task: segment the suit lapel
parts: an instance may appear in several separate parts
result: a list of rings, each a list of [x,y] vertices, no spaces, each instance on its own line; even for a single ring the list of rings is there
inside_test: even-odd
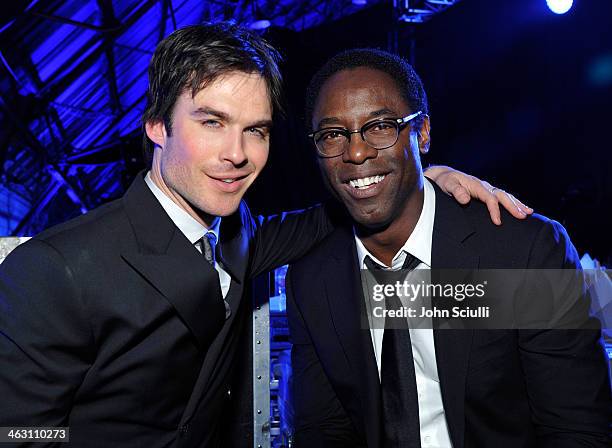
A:
[[[141,172],[123,197],[125,211],[132,226],[138,247],[126,243],[121,257],[167,299],[194,336],[199,346],[206,354],[197,380],[181,420],[182,424],[189,421],[214,377],[221,356],[230,354],[223,352],[229,338],[237,336],[232,330],[239,311],[249,257],[249,234],[247,230],[250,221],[247,207],[242,202],[238,213],[222,219],[220,234],[219,261],[232,278],[231,289],[238,288],[226,296],[232,312],[229,318],[225,321],[225,308],[222,301],[217,271],[205,261],[203,257],[174,224],[145,183]]]
[[[220,362],[221,356],[234,356],[229,352],[230,340],[239,336],[240,329],[234,329],[235,325],[240,325],[240,321],[234,324],[239,313],[244,313],[246,304],[240,310],[241,300],[244,295],[244,282],[249,259],[248,248],[248,213],[245,205],[242,202],[239,211],[228,218],[223,218],[220,231],[221,243],[219,254],[222,265],[232,278],[231,290],[226,297],[231,309],[231,315],[225,322],[214,340],[207,353],[197,380],[181,420],[181,426],[189,421],[196,410],[202,398],[211,386],[211,382],[216,379],[216,370],[222,363]]]
[[[436,352],[436,358],[443,403],[453,447],[462,448],[464,439],[465,421],[464,405],[465,401],[465,387],[469,357],[473,336],[473,330],[434,330],[434,341]],[[460,206],[439,189],[433,182],[436,192],[436,209],[432,242],[432,269],[472,269],[477,268],[479,259],[476,253],[470,249],[468,242],[470,237],[474,232],[472,225],[467,220]]]
[[[357,260],[357,256],[353,233],[349,226],[337,229],[327,240],[328,249],[321,261],[324,290],[322,295],[312,294],[313,298],[319,296],[326,297],[331,312],[329,317],[351,370],[345,374],[354,377],[362,408],[362,417],[351,415],[357,427],[364,424],[368,445],[373,447],[380,446],[381,429],[380,384],[369,331],[362,331],[362,311],[364,300]],[[434,342],[443,403],[451,439],[455,448],[462,448],[465,428],[465,387],[469,357],[473,336],[473,330],[434,330]],[[469,244],[469,239],[475,230],[460,207],[433,183],[436,193],[436,210],[432,242],[432,269],[473,269],[478,267],[479,257]],[[341,368],[339,364],[333,367]]]
[[[181,234],[174,237],[167,254],[149,254],[125,253],[121,256],[165,297],[195,337],[201,350],[206,350],[210,345],[220,330],[225,318],[225,309],[219,298],[221,294],[217,273],[188,242],[176,241],[185,236]]]
[[[249,237],[247,229],[250,224],[250,215],[244,202],[241,203],[238,211],[232,215],[221,220],[219,255],[219,261],[235,282],[241,284],[245,278],[248,266],[249,259],[248,255],[249,245]]]
[[[352,231],[350,226],[336,230],[327,240],[328,249],[320,262],[324,288],[323,294],[312,294],[312,297],[325,296],[331,312],[329,317],[351,370],[345,374],[354,377],[362,409],[360,416],[351,415],[357,427],[364,424],[368,445],[373,447],[380,446],[381,429],[381,405],[379,377],[369,331],[362,331],[362,311],[364,300],[357,260],[356,248]],[[455,448],[462,448],[465,428],[465,387],[469,357],[473,336],[473,330],[433,330],[437,364],[443,403],[451,439]],[[470,236],[476,232],[460,207],[433,183],[436,194],[436,210],[432,242],[432,269],[473,269],[478,267],[479,259],[477,252],[471,249]],[[331,368],[342,368],[339,363]]]
[[[201,349],[206,349],[220,330],[224,320],[224,307],[219,299],[220,295],[219,283],[216,271],[205,261],[201,255],[173,223],[146,185],[140,174],[123,197],[125,209],[133,229],[138,245],[137,249],[129,248],[122,251],[122,258],[166,298],[195,337]]]
[[[364,311],[365,301],[361,285],[360,273],[357,263],[357,253],[352,230],[348,228],[339,228],[330,236],[329,243],[330,250],[324,261],[325,265],[322,269],[326,296],[331,312],[329,316],[350,367],[349,377],[354,378],[359,394],[362,420],[353,414],[352,417],[357,428],[364,428],[369,446],[378,446],[380,442],[380,386],[377,367],[366,316]]]

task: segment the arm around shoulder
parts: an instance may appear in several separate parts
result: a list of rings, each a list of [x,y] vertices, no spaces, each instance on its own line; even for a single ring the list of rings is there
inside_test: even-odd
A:
[[[255,251],[252,261],[251,271],[253,276],[292,262],[300,258],[321,241],[334,229],[335,212],[333,203],[328,203],[307,208],[307,209],[281,213],[277,215],[267,216],[259,216],[255,218]]]

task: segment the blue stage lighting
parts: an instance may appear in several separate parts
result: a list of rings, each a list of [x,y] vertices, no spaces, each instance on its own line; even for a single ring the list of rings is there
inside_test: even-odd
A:
[[[257,20],[253,22],[249,25],[250,28],[254,30],[263,30],[268,28],[271,26],[271,22],[266,19],[262,19],[264,20]]]
[[[573,0],[546,0],[547,5],[552,12],[556,14],[564,14],[570,10],[573,4]]]

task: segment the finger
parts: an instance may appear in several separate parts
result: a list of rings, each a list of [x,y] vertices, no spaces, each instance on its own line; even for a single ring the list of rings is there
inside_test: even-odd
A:
[[[490,183],[468,175],[467,180],[469,186],[469,190],[465,189],[471,196],[485,203],[488,209],[492,221],[497,225],[501,225],[501,214],[499,208],[499,202]]]
[[[457,181],[454,179],[448,183],[448,190],[453,197],[461,204],[466,204],[470,202],[471,196],[469,190],[463,186]]]
[[[499,201],[495,194],[496,189],[494,189],[490,183],[471,176],[470,189],[473,197],[478,199],[485,203],[489,211],[491,219],[496,225],[501,225],[501,215],[499,207]]]
[[[514,195],[510,194],[510,195],[519,208],[526,214],[532,214],[534,210],[531,207],[527,206],[515,197]]]
[[[494,224],[501,225],[501,213],[499,207],[499,201],[494,193],[487,192],[487,196],[483,199],[482,199],[485,203],[488,209],[491,218]]]
[[[501,204],[510,214],[516,218],[521,219],[525,218],[527,216],[525,212],[521,209],[515,201],[515,198],[510,194],[504,191],[499,189],[495,189],[494,194]]]

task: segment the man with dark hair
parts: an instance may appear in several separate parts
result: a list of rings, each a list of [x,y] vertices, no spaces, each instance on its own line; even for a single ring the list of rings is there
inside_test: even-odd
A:
[[[331,59],[315,73],[307,88],[305,106],[306,127],[310,132],[314,131],[313,127],[312,118],[316,104],[321,90],[328,78],[338,72],[364,66],[379,70],[386,73],[396,82],[397,90],[405,102],[415,111],[422,112],[410,125],[418,129],[426,119],[429,112],[427,97],[423,84],[417,74],[411,66],[398,56],[388,53],[371,49],[350,50]]]
[[[307,115],[323,176],[329,188],[347,212],[346,218],[321,244],[290,267],[286,280],[289,324],[291,332],[295,436],[295,447],[475,448],[506,447],[609,447],[611,401],[607,362],[598,330],[464,330],[412,328],[405,319],[386,320],[383,329],[368,323],[367,278],[360,270],[433,269],[579,269],[579,258],[562,225],[536,214],[522,222],[505,215],[503,226],[492,226],[481,203],[459,206],[423,176],[419,155],[430,150],[430,124],[426,95],[419,77],[407,62],[387,52],[366,49],[349,51],[335,56],[316,73],[307,92]]]
[[[265,41],[243,28],[222,23],[209,26],[191,26],[183,28],[160,42],[156,50],[156,55],[149,68],[149,85],[147,93],[147,103],[142,119],[143,124],[151,122],[162,122],[170,136],[172,128],[172,118],[173,108],[177,100],[185,91],[190,90],[193,97],[201,90],[220,77],[232,72],[255,73],[261,75],[265,83],[272,108],[277,111],[282,110],[281,100],[282,78],[279,69],[280,56],[276,50]],[[154,143],[149,139],[144,138],[145,149],[152,155]]]
[[[0,426],[70,426],[70,441],[76,446],[98,447],[228,446],[223,437],[228,435],[224,411],[230,400],[231,373],[240,335],[250,313],[247,292],[250,278],[300,257],[333,228],[323,208],[265,218],[252,216],[242,198],[267,161],[273,108],[278,106],[281,80],[277,52],[256,35],[236,26],[223,23],[188,27],[176,31],[160,43],[151,61],[144,127],[152,148],[151,171],[139,174],[122,198],[75,219],[45,231],[16,249],[0,267]],[[479,183],[466,178],[467,185],[477,188]],[[511,197],[497,196],[511,204]]]

